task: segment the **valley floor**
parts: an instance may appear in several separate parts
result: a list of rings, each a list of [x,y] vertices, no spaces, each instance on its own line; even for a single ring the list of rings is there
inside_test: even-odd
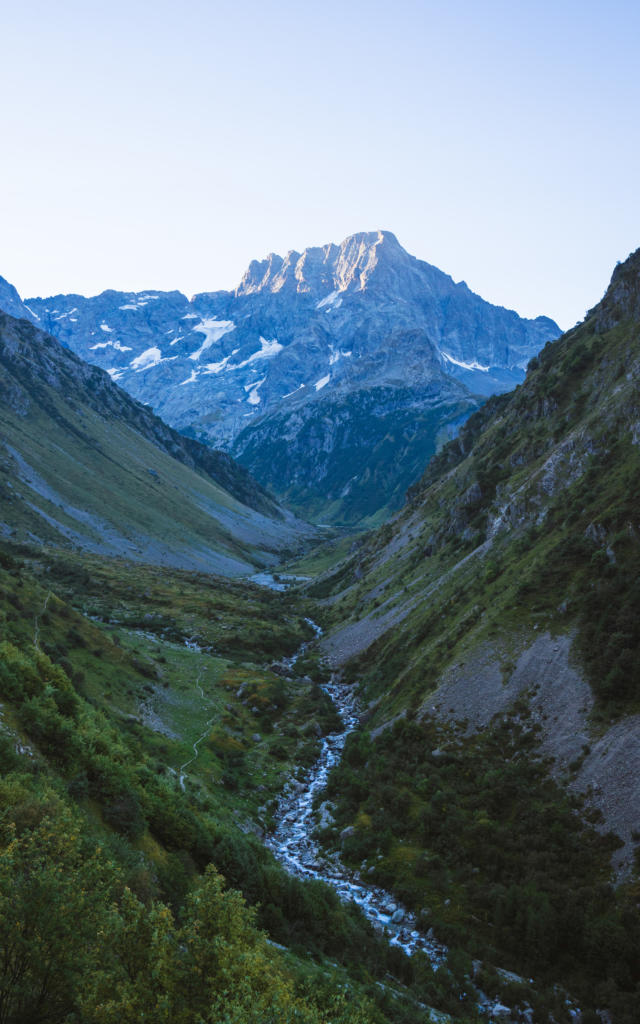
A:
[[[21,921],[37,913],[29,886],[33,842],[41,843],[50,809],[81,837],[87,851],[73,866],[54,852],[46,857],[73,881],[93,849],[117,875],[104,905],[87,912],[87,964],[78,975],[68,965],[76,947],[59,948],[45,969],[59,971],[68,1008],[50,1020],[94,1022],[143,1019],[107,1004],[96,964],[104,960],[112,984],[128,969],[115,939],[132,927],[123,891],[135,898],[139,924],[165,909],[179,927],[211,863],[254,909],[252,920],[267,933],[277,961],[273,969],[299,1019],[356,1022],[474,1019],[481,1015],[528,1021],[572,1020],[569,993],[584,1007],[603,1005],[603,980],[586,984],[577,965],[578,949],[555,970],[537,950],[550,927],[559,927],[557,899],[573,902],[580,888],[601,894],[586,901],[595,931],[612,928],[621,966],[637,923],[621,924],[634,899],[630,886],[609,889],[605,875],[612,844],[584,828],[537,766],[536,744],[508,734],[518,772],[509,774],[514,811],[503,825],[489,794],[504,792],[503,765],[492,746],[496,714],[534,688],[531,665],[538,664],[550,680],[564,664],[562,691],[585,684],[570,675],[567,641],[541,636],[519,656],[507,686],[492,677],[488,656],[481,703],[469,680],[481,678],[480,664],[458,666],[417,712],[376,722],[364,688],[330,673],[325,654],[340,648],[340,631],[318,638],[327,605],[306,595],[303,569],[260,578],[260,585],[76,554],[5,546],[0,553],[0,769],[0,808],[10,828],[0,852],[0,894],[6,914],[0,941],[6,945]],[[9,1022],[27,1019],[37,984],[45,984],[34,947],[28,951],[24,986],[0,979]],[[546,882],[519,849],[531,824],[519,819],[526,793],[540,810],[540,840],[552,853]],[[552,734],[543,717],[563,719],[564,709],[544,687],[531,706],[541,720],[539,751],[548,755]],[[107,905],[121,908],[108,946],[98,937]],[[616,976],[617,1021],[629,1022],[624,993],[632,981]],[[195,1021],[193,1008],[178,1006],[174,989],[165,995],[174,1020]],[[16,870],[27,902],[10,912]],[[141,992],[159,966],[151,961],[135,975]],[[477,789],[487,806],[475,806],[468,773],[487,778]],[[576,722],[567,732],[565,759],[582,739]],[[563,850],[576,877],[574,887],[558,870]],[[482,729],[478,743],[458,725],[462,716]],[[346,986],[352,996],[338,1012],[335,997]],[[517,955],[505,939],[523,936]],[[537,922],[517,926],[513,912]],[[596,937],[582,949],[588,963]],[[494,862],[497,841],[507,849]],[[16,848],[25,863],[16,869]]]

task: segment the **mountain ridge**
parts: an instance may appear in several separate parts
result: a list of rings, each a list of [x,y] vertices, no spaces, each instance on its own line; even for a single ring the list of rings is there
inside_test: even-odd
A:
[[[39,320],[38,316],[23,302],[16,288],[5,279],[0,276],[0,311],[3,311],[14,317],[28,320],[33,323],[38,324]]]
[[[334,393],[341,417],[369,436],[375,450],[401,437],[397,474],[389,489],[391,507],[396,508],[421,459],[424,465],[446,432],[489,394],[511,388],[522,379],[527,362],[559,328],[549,318],[521,319],[515,312],[487,303],[462,283],[406,252],[391,231],[353,234],[343,241],[251,262],[235,291],[200,292],[188,300],[181,292],[104,293],[91,299],[69,296],[29,300],[44,326],[83,358],[108,370],[114,379],[180,431],[237,456],[253,476],[304,511],[346,523],[385,513],[385,494],[368,492],[367,480],[385,470],[365,452],[341,448],[341,437],[325,430],[323,424],[334,416]],[[272,438],[292,411],[312,423],[323,447],[291,456],[286,467],[272,450]],[[361,393],[375,388],[392,397],[381,421],[365,414]],[[406,427],[416,409],[431,425],[411,439]],[[308,503],[294,481],[306,476]],[[330,495],[326,492],[327,478],[336,480]],[[274,460],[281,462],[277,476],[272,471]]]

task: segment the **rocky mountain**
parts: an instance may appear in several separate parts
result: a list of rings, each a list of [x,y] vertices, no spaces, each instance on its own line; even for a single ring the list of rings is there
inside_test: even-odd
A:
[[[202,293],[189,300],[179,292],[107,293],[89,299],[74,294],[29,300],[29,305],[49,331],[85,359],[107,370],[119,384],[182,432],[230,451],[262,482],[293,503],[324,518],[349,522],[374,514],[383,506],[396,507],[435,449],[487,395],[510,389],[523,379],[528,360],[560,330],[550,319],[523,320],[516,313],[490,304],[436,268],[409,255],[391,233],[381,231],[352,235],[340,245],[328,245],[252,262],[235,291]]]
[[[0,443],[0,531],[15,541],[59,545],[168,565],[239,575],[273,563],[314,531],[275,504],[257,483],[225,453],[215,451],[177,433],[114,384],[105,372],[89,365],[31,323],[0,313],[0,381],[2,436]]]

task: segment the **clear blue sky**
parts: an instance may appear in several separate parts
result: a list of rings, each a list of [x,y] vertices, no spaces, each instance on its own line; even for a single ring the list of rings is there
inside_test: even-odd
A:
[[[3,7],[1,22],[0,272],[25,296],[71,290],[91,295],[104,289],[179,288],[187,293],[234,286],[251,258],[341,239],[356,230],[390,229],[410,252],[433,263],[487,298],[530,316],[545,312],[569,327],[601,296],[615,262],[640,245],[640,6],[634,0],[529,2],[326,0],[322,3],[197,0],[92,2],[25,0]]]

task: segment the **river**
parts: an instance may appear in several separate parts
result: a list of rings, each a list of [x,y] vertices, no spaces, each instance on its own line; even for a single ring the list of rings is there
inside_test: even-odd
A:
[[[418,950],[425,952],[434,968],[446,960],[446,947],[437,942],[431,931],[424,933],[418,929],[415,917],[385,890],[364,880],[359,873],[344,865],[337,854],[324,855],[313,837],[316,821],[313,805],[315,797],[325,788],[330,771],[340,760],[347,738],[358,727],[360,711],[353,689],[343,684],[337,674],[323,688],[338,709],[342,724],[341,730],[323,738],[320,758],[301,780],[290,780],[280,798],[275,816],[277,826],[264,841],[289,872],[301,878],[321,880],[334,888],[343,901],[356,903],[376,928],[387,933],[390,944],[401,947],[409,956]],[[286,664],[291,669],[310,644],[306,642]],[[320,627],[308,619],[318,638],[322,632]]]

